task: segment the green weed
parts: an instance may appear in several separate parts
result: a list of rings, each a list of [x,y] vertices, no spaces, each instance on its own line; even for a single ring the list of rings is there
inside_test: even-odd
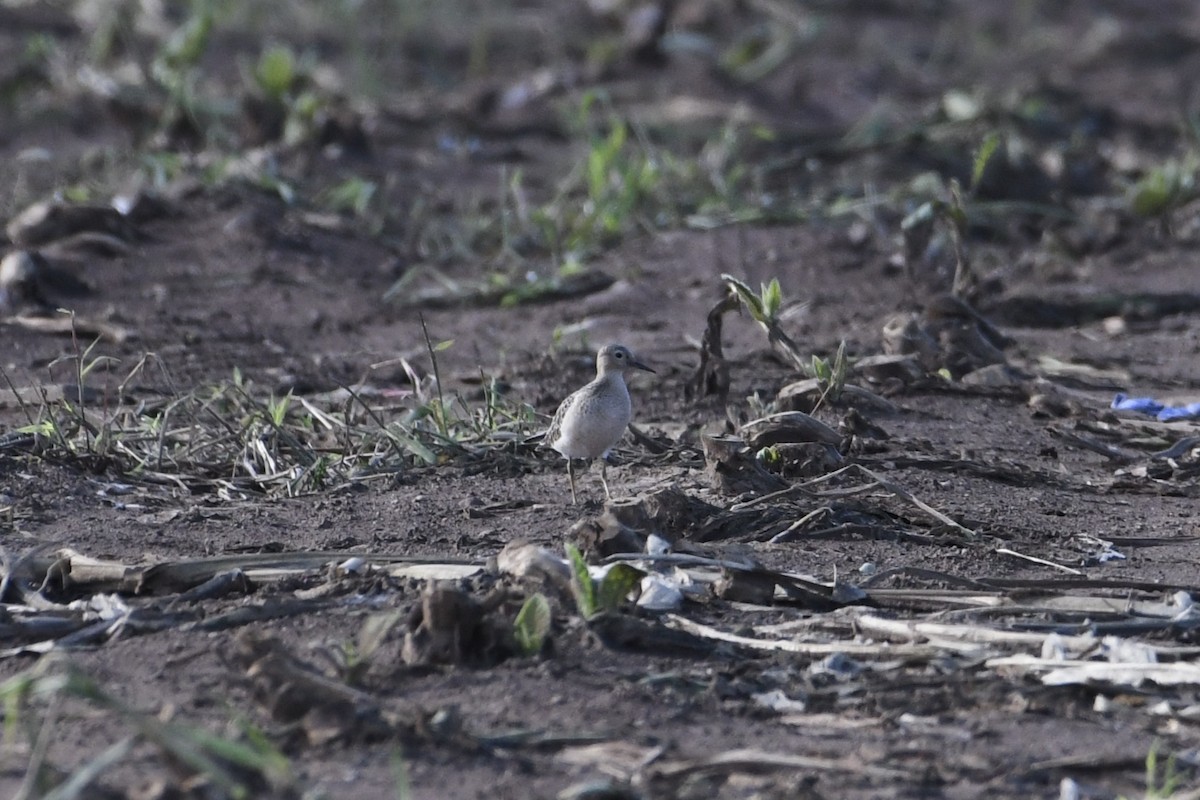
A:
[[[395,788],[395,794],[396,800],[409,800],[413,796],[408,765],[401,751],[397,750],[392,754],[390,761],[391,771]]]
[[[848,362],[845,350],[845,341],[841,340],[832,362],[814,355],[812,359],[812,375],[817,378],[820,384],[821,394],[818,400],[814,406],[814,410],[821,407],[826,401],[836,403],[844,390],[848,371]]]
[[[281,788],[293,786],[291,764],[259,731],[243,723],[237,736],[222,736],[182,722],[166,721],[126,704],[68,662],[45,657],[32,668],[0,683],[0,699],[5,711],[4,752],[25,754],[25,777],[17,796],[20,800],[83,798],[102,773],[125,758],[139,742],[155,747],[165,759],[202,777],[222,796],[238,799],[258,796],[266,787]],[[60,712],[69,703],[80,703],[96,712],[115,715],[131,732],[68,776],[51,764],[49,742],[53,739]]]
[[[1184,776],[1178,768],[1174,754],[1168,756],[1165,764],[1159,765],[1159,748],[1156,742],[1148,752],[1145,763],[1145,775],[1146,785],[1145,800],[1170,800],[1182,786],[1184,782]]]
[[[728,275],[721,276],[736,294],[754,321],[765,327],[769,327],[778,324],[778,318],[782,305],[782,292],[778,278],[773,278],[768,284],[762,284],[757,294],[745,283],[738,279]]]
[[[332,662],[342,680],[349,686],[361,686],[380,648],[394,629],[406,619],[408,613],[396,610],[370,614],[364,621],[355,640],[344,642],[329,650],[323,651]]]
[[[803,356],[798,346],[782,328],[780,324],[779,315],[783,303],[782,292],[777,278],[762,286],[757,294],[743,281],[731,275],[723,274],[722,278],[731,293],[735,296],[751,317],[767,334],[768,340],[774,350],[791,363],[802,374],[812,376],[812,361]]]
[[[1152,169],[1132,186],[1127,193],[1126,202],[1131,213],[1140,217],[1157,220],[1164,233],[1169,232],[1173,214],[1181,207],[1200,197],[1200,187],[1196,177],[1200,169],[1200,159],[1192,156],[1182,161],[1169,160]]]
[[[587,563],[579,549],[571,543],[566,543],[565,548],[573,578],[572,583],[578,612],[586,620],[590,620],[602,614],[614,612],[618,609],[628,595],[641,579],[642,573],[629,564],[617,563],[610,567],[602,580],[597,581],[590,576]]]
[[[579,140],[580,157],[547,198],[539,200],[521,169],[503,173],[495,199],[475,198],[468,208],[457,207],[448,214],[435,214],[421,200],[414,203],[405,227],[415,231],[415,248],[427,262],[422,268],[427,275],[435,274],[434,264],[464,260],[483,261],[484,275],[475,286],[459,286],[457,292],[480,303],[510,305],[534,302],[561,290],[562,283],[587,272],[587,266],[597,255],[630,236],[683,225],[706,228],[738,221],[796,218],[794,211],[777,209],[778,201],[759,192],[744,160],[745,130],[758,140],[770,138],[770,132],[735,120],[724,126],[695,153],[675,153],[654,142],[646,131],[614,110],[601,92],[589,92],[567,111],[567,126]],[[403,297],[420,270],[411,270],[387,292],[388,297]],[[531,262],[549,260],[550,269],[539,263],[531,267]]]
[[[973,160],[971,178],[970,190],[973,194],[980,184],[988,165],[997,151],[1001,142],[1001,135],[994,131],[988,134],[981,143]]]
[[[512,441],[533,432],[537,425],[530,407],[509,402],[491,386],[481,406],[441,392],[437,379],[425,382],[407,365],[415,392],[399,406],[382,405],[350,387],[323,397],[277,396],[261,392],[252,381],[236,369],[232,379],[150,401],[128,402],[126,386],[152,359],[142,359],[99,408],[90,391],[25,407],[27,422],[18,432],[31,435],[29,456],[73,464],[90,471],[107,470],[127,480],[189,487],[192,491],[237,494],[248,492],[290,496],[317,491],[374,475],[402,471],[419,464],[437,464],[471,451],[510,447]],[[73,358],[76,385],[86,386],[89,374],[102,366],[110,370],[113,360],[91,357],[91,348]],[[453,343],[429,341],[430,353],[437,376],[436,354]]]
[[[327,191],[324,196],[323,203],[332,210],[338,212],[349,212],[361,218],[366,215],[377,192],[378,186],[375,182],[358,177],[351,177]]]
[[[1159,764],[1159,743],[1155,742],[1151,747],[1145,759],[1145,792],[1135,799],[1127,795],[1120,795],[1118,800],[1169,800],[1178,796],[1186,781],[1186,775],[1179,769],[1174,754],[1169,755],[1165,764]],[[1195,791],[1186,793],[1187,798],[1196,797]]]
[[[542,651],[546,637],[549,633],[551,624],[551,612],[549,604],[544,595],[536,592],[525,601],[514,622],[514,635],[519,649],[525,656],[534,656]]]
[[[948,238],[953,249],[955,260],[953,290],[956,295],[963,295],[969,291],[974,280],[966,254],[965,243],[969,220],[961,189],[956,179],[950,179],[944,187],[939,178],[934,178],[932,187],[926,187],[940,196],[922,203],[901,221],[901,232],[904,239],[907,258],[919,258],[939,226]],[[975,170],[981,177],[991,156],[988,150],[995,150],[985,142],[975,160]]]
[[[255,84],[265,97],[278,103],[283,104],[298,80],[298,69],[297,60],[291,48],[284,45],[273,45],[263,50],[253,72]]]

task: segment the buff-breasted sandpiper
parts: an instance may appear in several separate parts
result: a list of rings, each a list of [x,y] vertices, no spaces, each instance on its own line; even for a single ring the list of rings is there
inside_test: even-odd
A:
[[[631,400],[625,377],[632,370],[655,371],[642,362],[627,348],[618,344],[608,344],[598,352],[596,360],[597,375],[593,380],[567,397],[560,405],[544,437],[543,446],[553,449],[566,458],[573,502],[577,504],[573,459],[601,459],[601,479],[607,498],[612,499],[606,477],[606,457],[609,451],[622,437],[632,418]]]

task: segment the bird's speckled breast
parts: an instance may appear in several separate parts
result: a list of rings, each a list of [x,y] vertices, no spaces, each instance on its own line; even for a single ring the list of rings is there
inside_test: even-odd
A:
[[[621,439],[631,419],[631,402],[627,387],[619,376],[611,376],[606,379],[608,385],[600,387],[600,380],[580,390],[562,422],[559,438],[550,446],[566,457],[590,459],[602,456]]]

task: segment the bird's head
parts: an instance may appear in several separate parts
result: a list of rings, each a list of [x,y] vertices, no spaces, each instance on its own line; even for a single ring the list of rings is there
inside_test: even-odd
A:
[[[625,373],[633,369],[637,369],[654,373],[654,370],[640,361],[627,347],[617,344],[609,344],[602,348],[597,355],[597,370],[600,375],[616,372]]]

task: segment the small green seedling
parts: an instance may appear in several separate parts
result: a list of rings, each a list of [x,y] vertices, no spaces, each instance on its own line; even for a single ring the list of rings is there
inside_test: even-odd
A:
[[[1001,141],[1001,137],[998,132],[993,131],[986,135],[977,152],[973,161],[970,188],[972,194],[978,189],[988,165],[997,151]]]
[[[816,405],[819,408],[825,401],[836,402],[840,397],[845,387],[848,368],[848,364],[845,349],[845,341],[842,339],[832,362],[814,355],[812,359],[812,374],[820,383],[822,394]]]
[[[1159,761],[1159,745],[1156,741],[1150,748],[1145,761],[1145,774],[1146,788],[1144,796],[1145,800],[1170,800],[1182,787],[1184,777],[1177,765],[1174,754],[1168,755],[1166,763],[1160,766]]]
[[[370,209],[371,202],[377,192],[378,186],[375,182],[356,177],[351,177],[329,190],[324,196],[325,204],[332,210],[336,212],[349,212],[359,217],[365,216]]]
[[[362,684],[374,658],[393,630],[405,620],[408,615],[404,612],[392,610],[369,615],[364,621],[354,641],[345,641],[324,652],[330,657],[344,682],[351,686],[358,686]]]
[[[944,229],[953,248],[955,259],[955,271],[953,283],[954,294],[960,296],[967,292],[974,281],[966,254],[965,243],[969,220],[961,188],[956,179],[951,179],[946,188],[949,200],[935,199],[923,203],[903,219],[900,226],[904,242],[906,257],[912,259],[920,257],[927,247],[939,224]],[[977,156],[975,166],[980,178],[990,156],[986,141]]]
[[[292,401],[292,394],[290,391],[283,397],[278,399],[271,397],[266,403],[267,415],[271,423],[275,428],[279,428],[283,426],[286,420]]]
[[[748,284],[726,273],[722,278],[734,292],[755,321],[764,326],[770,326],[777,322],[779,312],[782,306],[782,293],[778,278],[773,278],[768,284],[762,284],[759,293],[755,293]]]
[[[166,721],[128,705],[79,669],[61,660],[47,659],[0,684],[0,704],[5,714],[4,734],[6,747],[17,745],[22,734],[36,754],[27,768],[27,782],[20,796],[33,796],[32,788],[46,772],[45,751],[36,744],[54,733],[55,716],[45,710],[47,701],[77,700],[87,705],[91,714],[107,714],[119,721],[129,734],[54,788],[36,794],[40,797],[69,797],[82,795],[100,773],[123,759],[131,750],[130,744],[146,744],[157,750],[167,762],[189,770],[204,780],[212,795],[239,799],[257,796],[256,784],[266,784],[267,793],[293,794],[295,782],[291,763],[263,732],[243,720],[234,719],[241,735],[221,735],[184,722]]]
[[[391,771],[395,788],[395,796],[397,800],[408,800],[413,796],[412,792],[409,766],[401,750],[395,749],[392,754],[390,761]]]
[[[1194,158],[1185,163],[1170,160],[1151,170],[1130,188],[1127,198],[1129,210],[1137,216],[1158,220],[1164,233],[1170,230],[1171,215],[1178,209],[1200,196],[1200,190],[1196,180],[1198,168]]]
[[[757,451],[755,455],[756,460],[763,465],[769,467],[778,467],[782,462],[782,455],[777,447],[773,446],[764,447]]]
[[[740,303],[767,334],[768,341],[777,354],[793,365],[798,372],[809,377],[814,377],[812,361],[801,354],[799,347],[783,329],[780,323],[780,314],[783,304],[782,292],[778,279],[773,279],[768,283],[761,285],[760,291],[756,293],[743,281],[728,274],[722,274],[722,279],[727,285],[731,293]]]
[[[156,56],[156,69],[175,74],[181,73],[198,65],[209,44],[214,22],[214,14],[210,3],[201,0],[193,3],[190,14],[180,27],[175,30],[162,46]]]
[[[642,573],[632,566],[622,563],[613,565],[599,582],[593,579],[590,575],[586,561],[577,547],[570,543],[566,543],[565,548],[574,578],[572,583],[579,612],[587,621],[606,613],[616,611],[629,593],[640,581]]]
[[[517,644],[523,655],[532,656],[539,654],[542,650],[551,625],[551,610],[546,597],[540,593],[535,593],[525,601],[514,622],[514,634]]]
[[[277,102],[283,102],[295,83],[298,75],[295,55],[289,47],[281,45],[275,45],[263,51],[254,70],[255,81],[265,96]]]

